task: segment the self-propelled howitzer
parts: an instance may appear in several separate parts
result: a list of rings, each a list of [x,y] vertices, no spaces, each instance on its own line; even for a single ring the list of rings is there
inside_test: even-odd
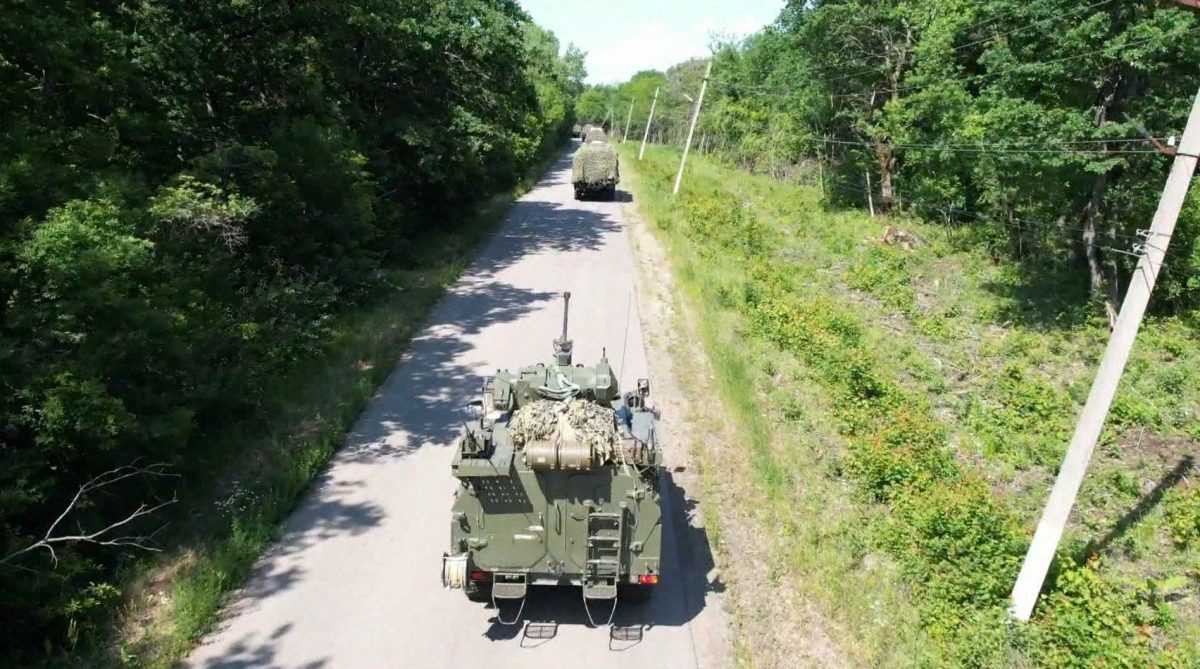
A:
[[[554,360],[499,373],[485,381],[479,417],[466,423],[450,467],[459,482],[451,515],[450,550],[443,555],[443,585],[464,590],[468,598],[481,601],[524,600],[531,586],[580,586],[584,600],[646,600],[659,582],[662,528],[660,478],[662,457],[655,437],[656,413],[646,405],[650,382],[640,378],[635,391],[621,395],[616,377],[604,354],[595,366],[572,365],[572,341],[566,337],[570,293],[564,293],[563,335],[554,341]]]

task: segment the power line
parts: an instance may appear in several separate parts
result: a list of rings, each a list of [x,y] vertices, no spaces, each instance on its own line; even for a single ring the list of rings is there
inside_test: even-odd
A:
[[[998,225],[1020,231],[1027,231],[1054,229],[1082,234],[1089,231],[1085,227],[1059,222],[1040,222],[1022,218],[1012,217],[1005,219],[991,217],[947,202],[936,205],[909,198],[901,208],[937,212],[948,218],[964,216],[980,222]],[[1145,243],[1144,236],[1115,232],[1104,232],[1103,237],[1128,241],[1134,244]],[[834,182],[829,186],[844,193],[861,196],[864,182],[859,182],[856,187],[847,187]],[[1097,246],[1107,250],[1121,252],[1116,248]]]
[[[965,144],[959,145],[935,143],[887,143],[888,147],[894,149],[906,149],[929,150],[982,154],[995,153],[1034,154],[1098,154],[1103,155],[1116,154],[1120,155],[1135,154],[1160,154],[1156,149],[1060,149],[1048,148],[1044,145],[1026,148],[1002,145],[991,145],[981,144],[977,145]],[[874,148],[874,144],[864,141],[839,139],[815,138],[807,141],[814,143],[819,142],[838,145],[847,145]]]
[[[1119,54],[1113,53],[1107,53],[1113,49],[1126,49],[1162,39],[1161,35],[1136,40],[1122,44],[1111,44],[1102,48],[1048,60],[1017,63],[1010,67],[1000,70],[961,77],[954,77],[948,78],[928,84],[911,84],[876,90],[866,93],[830,94],[834,98],[857,98],[885,94],[902,92],[918,88],[928,88],[939,84],[955,82],[973,82],[1007,74],[1014,73],[1019,69],[1050,65],[1092,56],[1098,56],[1112,58]],[[1182,32],[1175,37],[1181,37],[1200,31],[1200,26]]]
[[[999,70],[960,77],[949,77],[931,82],[919,84],[906,84],[891,88],[873,89],[869,92],[845,93],[834,93],[828,94],[830,98],[839,99],[862,98],[878,95],[903,92],[920,88],[928,88],[952,82],[973,82],[1016,72],[1022,68],[1031,68],[1059,63],[1097,55],[1111,59],[1119,54],[1110,52],[1114,49],[1120,50],[1138,46],[1161,39],[1177,39],[1200,31],[1200,27],[1194,27],[1174,35],[1158,35],[1118,44],[1114,44],[1058,58],[1040,61],[1020,62]],[[785,91],[762,84],[732,84],[725,82],[716,82],[718,87],[728,90],[734,86],[763,95],[785,98],[795,95],[795,91]]]
[[[979,44],[1003,37],[1023,32],[1038,25],[1051,21],[1061,20],[1077,14],[1089,11],[1110,3],[1115,0],[1100,0],[1100,1],[1071,11],[1066,13],[1035,20],[1019,28],[991,35],[985,38],[975,40],[951,49],[949,53],[956,53],[960,51]],[[862,74],[867,74],[877,71],[877,68],[869,68],[827,81],[827,84],[833,83],[856,77]],[[967,27],[964,32],[969,33],[1001,20],[1001,16],[982,25]]]
[[[1046,22],[1060,20],[1074,15],[1092,10],[1104,5],[1109,4],[1115,0],[1100,0],[1099,2],[1065,13],[1042,19],[1036,20],[1023,27],[1000,33],[962,45],[953,49],[952,52],[957,52],[964,49],[996,39],[1023,32],[1037,25],[1040,25]]]

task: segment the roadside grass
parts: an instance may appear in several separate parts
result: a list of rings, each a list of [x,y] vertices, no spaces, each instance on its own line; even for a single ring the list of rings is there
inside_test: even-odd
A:
[[[936,226],[905,217],[873,219],[859,212],[828,209],[815,190],[733,170],[699,156],[693,158],[679,199],[669,194],[677,152],[655,146],[640,163],[629,149],[623,155],[635,178],[638,205],[665,238],[676,272],[703,324],[703,340],[719,378],[722,399],[746,435],[756,480],[770,504],[758,513],[764,531],[779,537],[768,577],[800,590],[852,634],[837,640],[873,665],[1024,666],[1194,666],[1200,659],[1200,545],[1194,517],[1200,495],[1190,477],[1200,421],[1200,348],[1195,321],[1153,318],[1144,328],[1033,626],[1013,628],[1003,621],[1008,592],[1108,335],[1105,324],[1062,276],[992,258],[979,244],[979,229]],[[921,240],[913,250],[879,243],[885,223],[916,234]]]
[[[391,270],[380,282],[387,288],[372,303],[339,316],[320,358],[302,362],[285,377],[276,380],[266,423],[252,428],[239,426],[213,438],[218,441],[193,468],[197,479],[188,481],[180,502],[189,513],[167,541],[171,548],[161,555],[128,564],[120,575],[126,595],[107,635],[111,641],[77,661],[76,665],[163,668],[174,666],[214,624],[229,593],[242,585],[258,557],[279,537],[281,525],[344,440],[345,434],[400,358],[410,340],[443,293],[468,266],[479,244],[501,223],[515,197],[530,189],[562,151],[557,147],[509,193],[499,194],[482,203],[462,224],[425,237],[414,250],[412,267]]]
[[[670,152],[650,147],[646,161],[637,164],[635,153],[624,151],[639,210],[655,224],[672,258],[672,269],[685,293],[684,302],[699,313],[695,321],[714,373],[721,400],[738,425],[752,461],[750,488],[737,493],[762,531],[755,533],[771,545],[769,564],[761,565],[763,575],[774,587],[800,590],[803,597],[818,603],[854,635],[836,639],[843,653],[871,666],[918,666],[927,646],[911,612],[906,592],[896,586],[895,565],[878,555],[866,556],[861,514],[846,508],[850,494],[845,482],[828,475],[838,465],[830,448],[837,432],[818,407],[828,407],[830,399],[804,379],[804,372],[786,355],[746,335],[744,321],[737,312],[738,287],[745,270],[735,258],[698,250],[672,227],[676,222],[670,190]],[[739,662],[754,666],[753,640],[738,639]],[[705,477],[725,477],[730,463],[704,461]],[[739,177],[706,163],[692,163],[714,180]],[[751,621],[742,620],[738,626],[752,634]],[[749,613],[734,611],[735,617],[749,619]],[[727,556],[728,561],[742,559],[736,552]]]

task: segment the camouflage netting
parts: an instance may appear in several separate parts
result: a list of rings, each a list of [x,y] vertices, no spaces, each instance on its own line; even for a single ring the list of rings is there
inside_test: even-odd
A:
[[[607,143],[588,143],[581,147],[576,153],[573,159],[572,182],[601,183],[611,181],[614,185],[619,179],[619,172],[618,157],[615,149]]]
[[[591,447],[594,457],[602,462],[612,458],[616,441],[616,433],[613,410],[590,401],[579,399],[566,401],[537,400],[518,409],[509,421],[508,430],[514,445],[519,449],[529,442],[559,438],[578,441]]]

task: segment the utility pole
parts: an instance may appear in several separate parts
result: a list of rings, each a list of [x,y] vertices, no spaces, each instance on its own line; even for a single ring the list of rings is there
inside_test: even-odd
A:
[[[696,102],[695,109],[693,113],[676,180],[674,185],[673,194],[677,195],[679,191],[690,147],[701,110],[712,67],[712,60],[711,57],[707,65],[699,96]]]
[[[1066,524],[1128,359],[1196,167],[1200,146],[1200,92],[1198,92],[1158,206],[1149,231],[1138,235],[1146,239],[1139,245],[1141,256],[1130,282],[1120,311],[1080,418],[1012,592],[1010,614],[1021,622],[1029,620]]]
[[[623,137],[621,141],[622,145],[627,140],[629,127],[631,121],[632,113],[634,105],[634,101],[635,100],[631,99],[627,116],[626,124],[625,122],[623,133]]]
[[[659,92],[659,87],[656,87],[649,116],[647,122],[644,135],[638,157],[640,161],[643,157],[656,106],[657,99]]]

